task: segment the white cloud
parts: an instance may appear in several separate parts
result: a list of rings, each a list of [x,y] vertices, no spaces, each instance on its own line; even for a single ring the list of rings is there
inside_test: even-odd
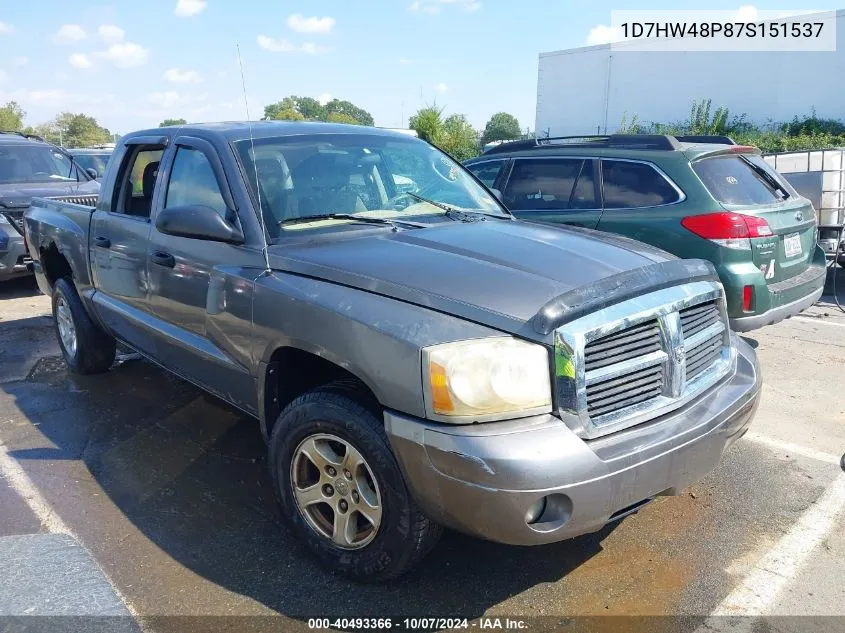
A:
[[[189,17],[197,15],[205,10],[208,4],[206,0],[178,0],[176,8],[174,10],[174,14],[180,17]]]
[[[418,13],[437,14],[445,7],[455,7],[467,12],[473,12],[479,10],[482,6],[482,2],[478,0],[414,0],[408,7],[409,11]]]
[[[309,42],[307,42],[302,44],[299,50],[304,53],[313,55],[324,54],[330,52],[332,48]]]
[[[190,102],[190,98],[181,95],[174,91],[167,91],[165,92],[158,92],[148,95],[147,100],[154,105],[165,109],[173,107],[177,105],[183,105]]]
[[[80,53],[76,53],[69,56],[68,60],[71,66],[81,69],[87,69],[93,67],[93,63],[89,57],[90,56]]]
[[[326,34],[331,33],[336,22],[334,18],[328,16],[322,17],[306,17],[301,14],[292,14],[287,19],[287,26],[292,30],[303,33],[317,33]]]
[[[112,104],[116,101],[114,95],[105,93],[90,94],[70,92],[63,89],[51,88],[34,90],[24,89],[19,89],[9,92],[0,92],[0,101],[14,100],[20,103],[25,109],[31,106],[38,106],[46,108],[64,108],[80,106],[94,106],[104,104]]]
[[[8,74],[4,70],[0,69],[0,83],[4,83],[8,78]]]
[[[77,24],[66,24],[61,26],[53,38],[54,42],[59,43],[63,43],[79,41],[83,40],[87,38],[87,34],[81,26]]]
[[[442,82],[434,86],[434,90],[439,93],[442,94],[446,93],[449,89],[448,85]]]
[[[621,28],[600,24],[591,29],[587,37],[586,43],[589,45],[594,45],[605,44],[622,40],[623,36]]]
[[[398,61],[400,65],[409,65],[411,62],[411,60],[407,58],[400,58]]]
[[[273,52],[301,52],[307,54],[323,54],[329,52],[330,48],[309,42],[303,43],[300,47],[283,38],[274,38],[261,34],[257,38],[258,44],[266,50]]]
[[[261,34],[257,38],[257,40],[259,45],[266,50],[273,52],[291,52],[296,50],[296,48],[292,43],[285,39],[277,39]]]
[[[29,61],[29,58],[25,56],[19,56],[14,59],[14,64],[19,67],[21,67],[27,65]]]
[[[110,62],[116,66],[122,68],[136,67],[145,64],[148,58],[149,51],[145,48],[135,43],[129,42],[124,42],[109,46],[107,50],[94,53],[95,58],[103,59]]]
[[[102,40],[108,43],[117,43],[123,41],[125,34],[124,29],[112,24],[103,24],[98,29],[98,34]]]
[[[743,22],[747,23],[756,21],[758,18],[758,9],[752,5],[742,5],[738,10],[734,16],[732,21],[737,22]]]
[[[203,80],[197,71],[177,68],[171,68],[166,71],[163,76],[166,81],[173,83],[199,83]]]
[[[14,30],[14,29],[10,24],[0,21],[0,35],[6,35],[11,34]]]
[[[325,105],[333,99],[333,95],[330,93],[323,93],[317,97],[317,100],[321,105]]]

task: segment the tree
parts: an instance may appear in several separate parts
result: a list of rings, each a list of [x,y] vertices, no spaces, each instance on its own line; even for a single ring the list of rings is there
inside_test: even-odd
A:
[[[305,117],[298,111],[292,108],[288,108],[277,111],[274,116],[274,120],[301,121],[305,120]]]
[[[325,104],[325,111],[328,115],[332,114],[343,115],[357,122],[358,124],[366,126],[374,126],[374,120],[370,113],[363,109],[356,106],[348,101],[334,99]]]
[[[60,138],[65,147],[83,147],[92,145],[112,142],[113,136],[109,130],[99,125],[95,118],[80,113],[76,114],[65,112],[60,114],[52,121],[37,127],[38,133],[57,142]]]
[[[422,108],[409,118],[409,128],[415,130],[420,138],[437,146],[440,141],[443,129],[442,113],[443,109],[438,107],[434,104]]]
[[[289,96],[278,102],[267,105],[264,109],[264,119],[269,120],[278,120],[280,113],[285,113],[283,119],[288,120],[331,121],[373,126],[374,122],[372,116],[366,111],[350,102],[334,99],[325,105],[320,104],[316,99],[309,97]],[[299,114],[302,118],[295,117],[294,113]]]
[[[159,125],[159,127],[165,127],[186,125],[187,121],[183,118],[169,118],[162,121]]]
[[[480,152],[478,132],[472,126],[463,114],[453,114],[446,118],[442,126],[438,147],[460,162],[477,156]]]
[[[10,101],[4,106],[0,107],[0,130],[11,131],[20,131],[23,127],[23,123],[26,113],[16,101]]]
[[[500,112],[493,115],[487,123],[481,138],[481,143],[484,144],[494,141],[519,139],[522,135],[521,129],[517,118],[510,114],[504,112]]]

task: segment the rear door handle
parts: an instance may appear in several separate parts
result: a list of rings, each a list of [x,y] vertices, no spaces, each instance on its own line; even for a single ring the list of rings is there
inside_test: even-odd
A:
[[[151,258],[153,263],[164,267],[173,268],[175,265],[175,259],[173,255],[161,251],[157,251],[152,253]]]
[[[110,239],[106,237],[101,236],[97,236],[94,240],[95,246],[103,248],[110,248],[111,244]]]

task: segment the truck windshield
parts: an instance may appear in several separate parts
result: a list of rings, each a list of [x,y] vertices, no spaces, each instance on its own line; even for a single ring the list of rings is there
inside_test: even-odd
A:
[[[17,145],[13,144],[0,146],[0,183],[26,183],[67,181],[76,180],[72,161],[63,153],[47,145]]]
[[[255,139],[253,148],[250,140],[236,141],[235,146],[251,187],[255,190],[255,174],[257,170],[264,219],[271,237],[278,235],[278,227],[291,220],[330,214],[346,214],[397,219],[424,216],[445,216],[450,210],[469,211],[507,218],[507,213],[487,190],[482,187],[456,162],[429,144],[416,139],[388,137],[371,134],[338,134]],[[300,222],[289,226],[310,226]]]

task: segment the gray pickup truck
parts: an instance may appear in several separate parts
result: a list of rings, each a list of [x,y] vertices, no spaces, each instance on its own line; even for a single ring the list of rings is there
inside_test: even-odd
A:
[[[197,125],[138,132],[123,138],[108,166],[96,207],[35,199],[24,219],[39,287],[52,296],[58,338],[71,371],[104,372],[113,364],[116,340],[257,419],[269,446],[271,474],[284,518],[320,561],[358,580],[393,579],[423,557],[444,527],[519,546],[549,543],[598,530],[660,495],[674,494],[715,467],[725,449],[745,432],[759,403],[760,373],[754,351],[728,329],[723,291],[709,262],[679,259],[637,241],[579,228],[556,228],[515,220],[486,187],[460,165],[424,141],[386,130],[329,124],[265,122]]]

